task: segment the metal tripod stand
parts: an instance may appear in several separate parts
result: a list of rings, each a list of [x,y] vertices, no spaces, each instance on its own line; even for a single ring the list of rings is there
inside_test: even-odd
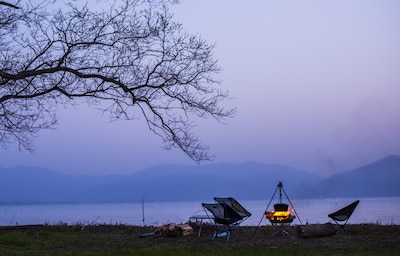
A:
[[[301,224],[302,224],[301,220],[298,215],[289,198],[286,193],[286,192],[283,187],[283,183],[281,182],[279,182],[264,212],[259,222],[254,235],[255,236],[258,229],[264,217],[266,217],[266,213],[277,192],[279,191],[279,203],[282,204],[282,193],[284,194],[292,210],[293,208],[295,215]],[[281,227],[277,226],[279,225],[283,225],[286,223],[283,221],[281,222],[277,222],[273,223],[271,222],[277,229],[277,231],[270,236],[273,236],[277,234],[283,234],[288,235],[289,233]]]

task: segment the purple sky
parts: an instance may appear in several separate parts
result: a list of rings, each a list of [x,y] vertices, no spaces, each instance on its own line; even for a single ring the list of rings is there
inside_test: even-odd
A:
[[[226,124],[221,124],[212,119],[200,120],[196,131],[202,141],[211,146],[211,152],[217,155],[216,162],[228,162],[237,163],[251,160],[266,163],[279,163],[327,176],[372,162],[391,154],[400,154],[400,1],[339,0],[335,1],[256,1],[208,0],[196,1],[182,0],[182,4],[172,7],[176,20],[182,23],[187,32],[199,34],[210,43],[216,42],[215,55],[224,71],[217,77],[223,81],[222,87],[228,89],[234,99],[223,103],[229,107],[237,107],[237,116]],[[59,118],[60,124],[56,130],[41,132],[35,143],[36,153],[18,152],[16,145],[6,150],[0,149],[1,167],[9,167],[22,164],[50,168],[63,173],[100,174],[131,172],[155,165],[168,163],[195,164],[179,150],[162,151],[160,139],[147,130],[143,120],[113,123],[85,105],[74,108],[60,109]]]

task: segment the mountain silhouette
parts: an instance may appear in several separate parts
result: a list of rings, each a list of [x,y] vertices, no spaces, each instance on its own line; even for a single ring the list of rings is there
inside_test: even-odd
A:
[[[153,167],[125,177],[123,180],[117,180],[86,191],[78,196],[75,200],[86,201],[90,201],[97,196],[98,200],[115,201],[139,201],[144,198],[149,201],[200,200],[207,200],[211,199],[215,196],[231,196],[241,199],[264,199],[270,197],[274,191],[278,182],[281,181],[285,183],[287,193],[293,194],[293,197],[301,197],[317,182],[321,180],[319,176],[285,166],[281,165],[269,165],[252,162],[248,162],[240,164],[215,164],[200,166],[164,165]]]
[[[231,196],[241,200],[258,200],[271,198],[279,181],[283,182],[285,191],[290,198],[358,197],[400,196],[400,189],[398,185],[400,180],[400,156],[393,155],[370,164],[323,179],[315,174],[283,165],[248,162],[237,164],[227,163],[191,166],[179,165],[160,165],[127,175],[111,175],[107,176],[85,175],[69,175],[61,174],[45,168],[19,166],[11,168],[0,168],[0,204],[53,203],[89,203],[153,201],[209,201],[216,196]]]
[[[316,189],[319,196],[324,197],[375,197],[400,196],[400,156],[392,155],[385,158],[353,170],[334,175],[316,184]]]

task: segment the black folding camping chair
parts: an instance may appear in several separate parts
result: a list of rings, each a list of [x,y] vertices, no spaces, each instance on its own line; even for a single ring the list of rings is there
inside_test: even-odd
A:
[[[358,204],[359,204],[359,200],[356,201],[335,212],[328,215],[328,217],[329,217],[334,220],[334,221],[339,227],[337,230],[343,229],[344,230],[345,225],[346,225]]]
[[[231,235],[237,236],[234,233],[235,228],[239,226],[242,222],[251,216],[251,213],[246,210],[243,206],[232,197],[226,198],[218,198],[214,198],[216,203],[202,203],[202,205],[206,210],[207,216],[209,211],[213,215],[214,225],[214,230],[212,240],[217,237],[227,236],[227,240],[230,240]]]

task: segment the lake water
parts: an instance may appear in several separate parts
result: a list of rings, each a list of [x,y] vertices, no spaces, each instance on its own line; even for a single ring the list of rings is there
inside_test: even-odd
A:
[[[181,223],[185,223],[193,214],[204,214],[204,210],[202,209],[201,202],[145,202],[143,207],[141,201],[136,203],[94,204],[64,204],[34,205],[0,205],[0,225],[53,224],[63,223],[72,224],[117,224],[140,225],[150,225],[157,226],[172,222]],[[354,224],[365,223],[370,223],[386,225],[394,224],[400,226],[400,197],[387,197],[383,198],[360,198],[360,203],[354,212],[349,222]],[[303,224],[307,222],[311,224],[318,223],[325,223],[330,221],[327,215],[349,204],[358,199],[344,198],[336,198],[332,199],[307,199],[291,200],[299,218],[296,218],[293,224],[300,224],[300,219]],[[267,207],[269,200],[262,201],[245,201],[239,201],[246,209],[252,213],[251,217],[245,221],[242,225],[250,225],[257,226],[261,221],[261,225],[270,224],[263,218],[263,214]],[[275,202],[273,201],[268,210],[271,210]],[[144,222],[143,219],[143,209],[144,207]]]

